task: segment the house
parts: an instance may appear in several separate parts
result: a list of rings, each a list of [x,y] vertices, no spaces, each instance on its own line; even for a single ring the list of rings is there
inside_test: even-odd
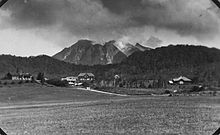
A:
[[[79,77],[70,76],[69,77],[65,77],[61,78],[62,81],[67,80],[65,81],[72,82],[76,82],[78,78]]]
[[[78,79],[78,77],[72,76],[67,76],[69,77],[65,77],[61,78],[61,81],[67,81],[69,85],[75,85]]]
[[[31,81],[32,79],[32,75],[28,73],[19,73],[21,74],[17,74],[11,75],[11,79],[14,80],[24,80],[25,81],[26,80]]]
[[[81,82],[91,82],[95,80],[95,77],[93,73],[80,73],[78,76],[78,80]]]
[[[182,85],[185,84],[192,83],[192,80],[186,77],[182,76],[181,76],[177,78],[175,78],[169,81],[169,84],[178,84]]]

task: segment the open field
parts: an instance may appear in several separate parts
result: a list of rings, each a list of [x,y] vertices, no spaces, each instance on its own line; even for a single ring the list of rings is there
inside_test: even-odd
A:
[[[120,94],[133,95],[148,95],[157,94],[155,95],[168,94],[166,93],[167,91],[172,92],[176,89],[162,88],[122,88],[104,87],[100,87],[102,88],[97,88],[98,90],[108,92]],[[206,96],[220,95],[220,88],[208,88],[204,90],[200,91],[191,91],[189,90],[193,88],[193,86],[197,86],[195,85],[188,85],[183,87],[185,88],[177,91],[179,92],[174,94],[183,95],[191,95],[195,94],[200,95],[208,95]]]
[[[39,104],[48,103],[72,102],[89,101],[90,101],[113,98],[119,98],[116,96],[112,95],[108,95],[97,93],[87,91],[77,90],[76,90],[72,88],[49,87],[44,86],[36,84],[27,84],[25,85],[13,86],[0,88],[0,107],[2,106],[15,105]]]
[[[13,88],[1,88],[0,105],[0,126],[6,132],[11,135],[20,134],[34,135],[57,134],[57,135],[64,134],[72,135],[73,134],[128,134],[160,134],[165,135],[184,134],[193,135],[191,134],[205,135],[212,134],[220,125],[220,97],[155,97],[135,96],[121,97],[71,89],[51,87],[47,88],[39,86],[34,88],[23,86],[25,87]],[[1,108],[2,107],[7,107],[7,105],[16,106],[21,106],[17,108]],[[7,100],[10,95],[14,94],[11,101]],[[32,105],[40,104],[43,104],[43,106],[32,107]],[[33,104],[26,107],[21,107],[26,104]],[[47,105],[45,104],[55,103],[51,105]],[[55,104],[57,103],[64,103],[62,104]]]

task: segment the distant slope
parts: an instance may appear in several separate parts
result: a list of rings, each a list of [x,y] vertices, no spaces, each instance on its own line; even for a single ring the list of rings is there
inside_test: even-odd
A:
[[[131,55],[135,52],[142,51],[138,49],[140,48],[138,48],[133,45],[129,43],[124,43],[120,41],[118,42],[116,42],[115,45],[120,51],[124,53],[127,57]]]
[[[163,41],[153,36],[152,36],[146,41],[145,45],[140,45],[142,44],[137,43],[134,45],[126,41],[125,42],[121,41],[117,41],[114,45],[127,56],[129,56],[136,52],[151,50],[150,46],[151,47],[154,47],[152,48],[159,47],[162,43]]]
[[[161,46],[161,45],[163,42],[163,41],[156,37],[152,36],[147,40],[146,45],[154,48]]]
[[[151,50],[151,48],[147,47],[144,46],[138,43],[136,43],[135,47],[139,49],[140,51],[144,51]]]
[[[220,50],[215,48],[210,48],[202,46],[197,46],[181,45],[175,46],[171,45],[167,47],[162,47],[154,49],[144,52],[138,52],[133,54],[120,64],[119,71],[123,71],[124,75],[125,74],[129,73],[128,77],[132,74],[140,77],[149,78],[159,78],[161,77],[167,80],[167,79],[178,76],[183,75],[193,78],[196,77],[203,81],[207,80],[212,81],[210,80],[220,81]]]
[[[0,75],[2,76],[6,74],[8,72],[15,73],[17,69],[21,70],[23,72],[28,72],[32,74],[36,75],[40,72],[44,72],[47,76],[51,76],[55,77],[56,76],[61,76],[73,72],[73,66],[70,64],[57,60],[45,55],[43,55],[35,57],[19,57],[8,55],[1,55],[0,58]]]
[[[113,64],[122,62],[125,58],[126,60],[126,55],[122,53],[119,49],[116,48],[114,44],[115,44],[115,41],[108,41],[110,42],[106,42],[103,47],[104,52],[106,55],[105,54],[106,58],[106,64]]]
[[[218,49],[205,47],[203,46],[199,46],[179,45],[175,46],[171,45],[167,47],[162,47],[150,50],[151,51],[139,52],[134,54],[127,58],[125,63],[131,65],[139,65],[144,69],[162,69],[166,68],[185,67],[192,67],[204,64],[207,64],[220,61],[220,50]]]

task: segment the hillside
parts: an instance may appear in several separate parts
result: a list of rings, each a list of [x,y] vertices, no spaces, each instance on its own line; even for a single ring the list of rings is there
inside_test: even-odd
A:
[[[35,57],[19,57],[8,55],[1,55],[0,58],[0,72],[1,76],[5,75],[8,72],[15,73],[17,70],[18,69],[22,71],[23,72],[28,72],[35,75],[39,73],[40,72],[44,72],[46,75],[51,76],[59,76],[67,73],[71,73],[73,68],[72,65],[69,64],[52,58],[44,55]]]
[[[48,56],[27,57],[18,57],[7,55],[0,55],[0,70],[1,76],[5,75],[8,72],[15,73],[18,68],[24,72],[28,72],[35,75],[39,72],[44,72],[47,77],[59,77],[69,75],[77,75],[81,72],[91,72],[95,74],[97,80],[104,80],[102,79],[112,80],[115,74],[119,74],[124,80],[134,81],[136,80],[157,79],[161,79],[165,80],[182,75],[189,77],[196,81],[201,82],[220,82],[220,50],[213,48],[209,48],[202,46],[198,46],[180,45],[176,46],[170,45],[170,46],[158,48],[143,52],[138,51],[133,54],[126,59],[122,63],[116,64],[88,66],[78,65],[72,64],[57,60]]]
[[[157,48],[149,51],[143,52],[139,52],[134,54],[129,57],[124,62],[124,64],[131,65],[136,65],[144,71],[149,70],[160,70],[176,68],[180,67],[184,67],[189,68],[211,63],[220,61],[220,50],[218,49],[213,48],[209,48],[202,46],[179,45],[175,46],[173,45],[169,45],[171,46]]]
[[[136,75],[137,78],[147,78],[149,79],[154,78],[158,78],[169,79],[178,76],[183,75],[187,76],[191,78],[197,78],[197,80],[206,81],[220,81],[220,72],[219,74],[220,66],[220,50],[215,48],[209,48],[202,46],[177,45],[177,46],[171,45],[167,47],[162,47],[150,50],[150,51],[134,53],[134,54],[120,64],[119,71],[123,71],[123,74],[130,76],[131,74]]]

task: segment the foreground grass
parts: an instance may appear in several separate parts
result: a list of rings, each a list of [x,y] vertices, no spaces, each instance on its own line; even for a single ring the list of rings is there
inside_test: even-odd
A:
[[[25,104],[25,105],[29,104],[44,103],[58,102],[77,101],[86,101],[97,100],[113,98],[118,98],[115,96],[107,95],[103,94],[86,91],[79,90],[72,88],[66,88],[52,87],[48,87],[36,84],[29,84],[25,85],[13,86],[7,87],[9,86],[0,88],[0,106],[16,105],[20,105]]]
[[[128,134],[132,135],[137,134],[159,134],[172,135],[177,134],[192,135],[205,135],[212,134],[217,129],[220,124],[220,98],[218,97],[213,98],[201,97],[148,97],[144,98],[118,99],[114,100],[110,99],[94,103],[59,106],[54,106],[39,108],[17,109],[4,109],[0,110],[0,125],[8,134],[13,135],[17,134],[21,135],[25,134],[32,135],[58,135],[65,134],[69,135],[76,134]]]
[[[0,88],[0,127],[6,132],[11,135],[46,135],[58,135],[65,134],[69,135],[76,134],[132,134],[130,135],[139,134],[164,134],[162,135],[186,134],[193,135],[191,134],[205,135],[212,134],[217,129],[220,124],[220,97],[199,97],[156,97],[136,96],[120,97],[85,91],[68,88],[47,87],[39,85],[32,86],[30,85],[25,85],[9,87],[4,87]],[[53,103],[60,103],[73,102],[73,104],[68,104],[47,106],[31,107],[31,106],[36,104]],[[1,108],[14,105],[30,105],[30,107],[12,108]]]

